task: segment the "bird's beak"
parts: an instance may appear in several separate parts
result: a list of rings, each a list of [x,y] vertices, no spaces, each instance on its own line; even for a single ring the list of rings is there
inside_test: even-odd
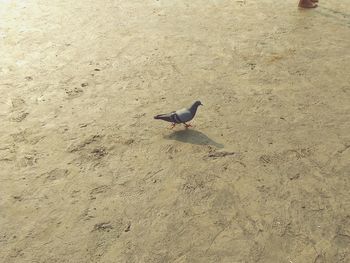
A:
[[[204,106],[202,103],[199,105]]]

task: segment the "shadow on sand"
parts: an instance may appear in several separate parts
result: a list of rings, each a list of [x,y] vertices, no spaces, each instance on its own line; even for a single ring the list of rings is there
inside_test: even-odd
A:
[[[164,136],[165,139],[171,140],[175,140],[187,143],[199,145],[210,145],[214,146],[218,148],[223,148],[224,146],[225,145],[216,142],[204,134],[202,132],[190,129],[185,129],[187,130],[183,130],[175,131],[168,135]]]

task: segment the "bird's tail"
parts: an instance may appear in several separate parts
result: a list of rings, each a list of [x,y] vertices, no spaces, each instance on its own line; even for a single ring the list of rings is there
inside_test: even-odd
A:
[[[171,116],[168,114],[161,114],[154,116],[154,119],[158,119],[166,121],[171,121]]]

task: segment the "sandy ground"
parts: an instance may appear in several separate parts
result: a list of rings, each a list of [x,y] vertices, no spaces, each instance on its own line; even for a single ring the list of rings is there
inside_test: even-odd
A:
[[[317,10],[297,10],[296,1],[248,0],[176,1],[172,0],[134,1],[0,0],[0,9],[0,261],[5,263],[18,262],[228,262],[276,262],[297,263],[350,262],[350,0],[322,1]],[[170,132],[167,123],[153,120],[153,115],[190,105],[196,98],[204,102],[194,122],[195,128],[186,131],[181,126]]]

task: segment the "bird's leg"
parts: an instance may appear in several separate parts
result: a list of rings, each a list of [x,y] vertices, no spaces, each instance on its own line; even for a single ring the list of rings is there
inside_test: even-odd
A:
[[[172,123],[169,129],[173,129],[175,127],[176,123]]]
[[[194,127],[190,124],[184,123],[186,129],[190,127]]]

